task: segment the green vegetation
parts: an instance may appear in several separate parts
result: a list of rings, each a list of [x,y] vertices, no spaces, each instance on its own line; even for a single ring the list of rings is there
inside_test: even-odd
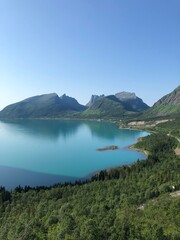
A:
[[[117,120],[121,117],[121,120],[144,119],[167,117],[178,117],[180,114],[180,86],[173,91],[156,102],[151,108],[133,93],[123,92],[118,93],[115,95],[111,95],[107,96],[101,95],[102,96],[93,95],[86,107],[78,103],[76,99],[64,95],[60,97],[55,93],[36,96],[26,99],[17,103],[12,104],[4,108],[0,113],[0,118],[8,119],[17,118],[73,118],[102,119],[110,119]]]
[[[178,86],[175,90],[161,98],[159,101],[155,103],[153,107],[152,107],[143,113],[142,116],[145,118],[149,118],[161,116],[168,116],[173,117],[171,116],[176,116],[176,117],[180,115],[180,86]]]
[[[180,149],[180,118],[177,118],[165,123],[158,124],[154,129],[155,131],[167,134],[167,135],[175,137],[179,142],[177,148]]]
[[[176,147],[178,143],[176,139],[166,135],[167,134],[152,134],[143,139],[143,141],[140,141],[137,143],[135,145],[136,148],[146,150],[149,152],[150,152],[150,156],[158,156],[160,153],[160,158],[164,157],[163,158],[163,159],[167,157],[167,153],[168,155],[172,153]]]
[[[113,118],[117,118],[121,116],[125,115],[129,112],[127,111],[132,111],[132,108],[129,106],[127,107],[114,96],[112,95],[113,96],[103,97],[99,98],[90,108],[81,113],[81,116],[84,118],[106,118],[104,119]]]
[[[180,139],[180,118],[175,118],[177,119],[172,119],[174,120],[170,121],[163,123],[159,124],[156,126],[155,126],[154,130],[160,132],[167,134],[168,134],[177,138]]]
[[[143,125],[136,126],[131,126],[131,128],[134,128],[143,130],[151,132],[157,132],[167,134],[167,135],[175,137],[175,138],[180,140],[180,118],[165,118],[167,119],[161,118],[157,118],[153,119],[146,121],[145,120]],[[124,123],[124,127],[129,127],[127,126],[129,121]],[[159,121],[159,122],[164,120],[167,122],[155,123]]]
[[[108,119],[116,119],[119,117],[123,118],[123,119],[130,115],[135,114],[135,113],[143,111],[149,108],[149,106],[142,101],[143,100],[139,98],[133,93],[125,92],[121,92],[114,95],[105,96],[103,95],[100,96],[96,95],[92,95],[92,96],[88,104],[87,103],[88,108],[87,110],[81,113],[81,117],[84,118],[90,118],[95,119],[99,118]]]
[[[49,118],[72,117],[79,112],[84,110],[87,108],[84,106],[79,104],[76,100],[76,99],[64,95],[60,97],[55,93],[51,93],[53,94],[46,94],[29,98],[17,103],[12,104],[6,107],[1,111],[0,112],[0,118],[8,119],[17,118]]]
[[[163,103],[165,104],[159,104],[154,107],[151,108],[146,111],[143,115],[143,116],[147,118],[148,116],[148,118],[154,116],[171,116],[171,118],[174,114],[175,116],[180,114],[180,105],[174,105]]]
[[[162,133],[160,134],[152,134],[136,144],[136,147],[148,150],[149,154],[147,160],[138,161],[130,166],[125,166],[109,170],[104,170],[94,176],[91,181],[84,183],[69,184],[59,185],[52,188],[40,188],[32,189],[28,187],[24,189],[18,187],[10,193],[3,188],[0,189],[0,239],[7,240],[12,240],[16,239],[23,240],[46,239],[55,240],[59,239],[72,240],[100,240],[104,239],[113,240],[141,240],[176,240],[180,239],[180,199],[177,197],[171,197],[170,193],[180,189],[180,158],[174,154],[174,150],[177,145],[177,139]]]

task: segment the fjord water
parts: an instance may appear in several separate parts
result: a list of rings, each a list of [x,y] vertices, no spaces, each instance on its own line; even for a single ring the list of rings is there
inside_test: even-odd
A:
[[[24,186],[27,185],[33,186],[44,185],[51,185],[59,182],[72,181],[85,178],[90,174],[99,170],[126,164],[130,164],[138,159],[145,159],[145,154],[128,149],[128,145],[135,143],[139,137],[145,136],[149,133],[138,131],[119,129],[113,124],[104,122],[67,120],[13,120],[11,121],[0,121],[0,185],[9,188],[13,188],[18,185]],[[99,152],[95,149],[104,147],[116,144],[120,149]]]

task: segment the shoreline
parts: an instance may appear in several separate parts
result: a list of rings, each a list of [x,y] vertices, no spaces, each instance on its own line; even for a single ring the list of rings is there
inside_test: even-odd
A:
[[[77,178],[78,179],[73,178],[73,179],[74,180],[66,181],[70,183],[78,181],[86,182],[86,180],[91,180],[92,177],[100,173],[101,171],[106,170],[108,171],[109,170],[122,167],[123,165],[121,164],[119,165],[106,168],[91,172],[88,174],[86,176]],[[27,118],[29,119],[21,118],[17,119],[10,119],[13,120],[44,120],[46,121],[51,120],[70,121],[78,120],[79,121],[89,121],[100,122],[95,119],[61,119],[57,118],[52,119],[48,118],[37,118],[39,119],[32,118],[34,119]],[[116,130],[116,131],[121,130],[130,130],[142,132],[146,132],[146,131],[138,129],[124,128],[120,127],[118,123],[111,120],[101,120],[101,122],[108,122],[112,124],[115,124]],[[136,141],[131,145],[127,145],[126,148],[133,150],[133,151],[142,152],[146,155],[144,156],[148,156],[147,152],[140,149],[135,148],[134,146],[137,142],[141,141],[143,137],[140,137],[134,140]],[[109,147],[104,147],[106,148],[98,149],[99,151],[110,150]],[[64,184],[61,182],[57,182],[49,185],[51,185],[52,188],[54,185],[60,184]],[[133,162],[133,163],[137,162],[137,160],[136,158]],[[35,186],[29,186],[32,184],[27,184],[28,186],[33,187]],[[46,187],[48,187],[47,183],[46,185],[42,185]],[[119,148],[116,146],[114,146],[118,148],[112,149],[114,150]],[[123,164],[128,166],[130,164]],[[36,185],[39,186],[43,186],[41,185]],[[0,120],[2,120],[1,118]],[[8,120],[10,120],[9,118]],[[112,147],[111,145],[110,147]]]
[[[143,153],[148,157],[149,154],[148,151],[141,149],[135,148],[134,146],[136,145],[134,144],[131,145],[130,146],[129,144],[128,149],[134,150],[138,152],[142,152]]]

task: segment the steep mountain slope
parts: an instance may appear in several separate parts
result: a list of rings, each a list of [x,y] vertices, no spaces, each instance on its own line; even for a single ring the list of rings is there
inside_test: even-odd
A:
[[[104,95],[99,95],[101,96],[96,95],[92,95],[90,100],[86,105],[87,107],[91,107],[99,98],[104,97]]]
[[[70,111],[81,111],[78,109],[82,109],[82,105],[78,104],[78,103],[75,99],[68,103],[67,98],[67,96],[65,100],[64,99],[59,97],[56,93],[51,93],[53,94],[46,94],[32,97],[24,100],[17,103],[12,104],[4,108],[0,113],[0,117],[3,118],[29,118],[50,117],[59,117]],[[72,104],[75,103],[74,105]]]
[[[130,106],[128,106],[119,100],[113,95],[109,95],[111,96],[103,97],[99,98],[92,106],[82,113],[83,118],[84,117],[95,118],[114,117],[118,117],[122,116],[127,113],[127,112],[132,110]]]
[[[138,112],[140,112],[148,109],[150,107],[145,103],[144,103],[142,99],[138,97],[137,97],[135,93],[125,92],[120,92],[114,95],[121,101],[125,103],[126,103],[131,106],[133,111]]]
[[[125,92],[121,92],[114,95],[107,96],[101,95],[102,96],[92,95],[91,99],[87,105],[89,108],[81,114],[83,116],[81,117],[98,118],[103,118],[108,117],[106,118],[115,117],[120,117],[131,114],[134,114],[138,112],[143,111],[149,108],[149,106],[142,101],[143,100],[139,98],[133,93]]]
[[[64,103],[65,103],[72,109],[76,111],[82,111],[88,108],[83,105],[79,104],[77,100],[74,98],[70,97],[65,94],[63,95],[59,98],[62,99]]]
[[[170,116],[179,115],[180,117],[180,86],[178,86],[175,90],[168,94],[163,97],[154,104],[151,108],[144,112],[143,117],[153,117],[166,116]]]

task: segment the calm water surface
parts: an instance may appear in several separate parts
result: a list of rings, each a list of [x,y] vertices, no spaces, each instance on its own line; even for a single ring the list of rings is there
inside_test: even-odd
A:
[[[8,188],[12,188],[18,185],[24,186],[25,185],[35,186],[40,185],[50,185],[59,182],[72,181],[83,178],[96,171],[103,169],[131,163],[139,159],[145,159],[145,154],[128,149],[127,146],[136,142],[139,137],[145,136],[149,133],[144,132],[118,129],[114,124],[108,123],[88,121],[51,120],[15,120],[13,121],[0,121],[0,184]],[[117,145],[119,150],[99,152],[95,149],[105,147],[111,145]]]

